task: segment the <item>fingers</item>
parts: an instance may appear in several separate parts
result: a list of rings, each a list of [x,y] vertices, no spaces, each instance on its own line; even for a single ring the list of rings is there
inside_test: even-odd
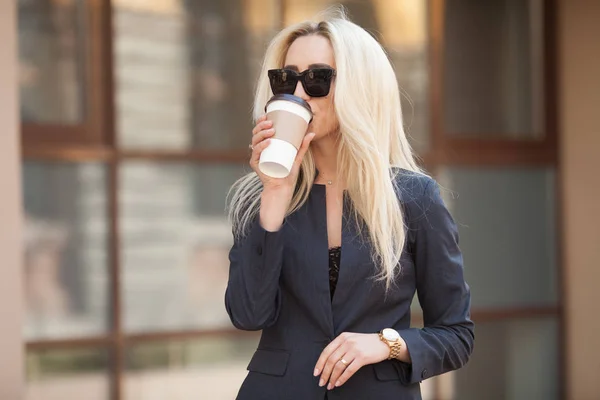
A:
[[[276,130],[272,129],[268,129],[259,132],[254,135],[253,135],[251,143],[253,147],[257,145],[264,140],[273,136]]]
[[[298,172],[305,154],[310,146],[311,141],[315,138],[315,133],[308,133],[304,138],[300,148],[296,156],[292,170],[292,173],[296,173]]]
[[[266,115],[262,115],[257,121],[256,126],[253,128],[252,133],[253,136],[251,142],[252,154],[249,163],[252,168],[256,170],[260,156],[263,150],[268,146],[270,142],[269,138],[274,135],[274,129],[272,129],[272,121],[266,121]]]
[[[365,365],[371,364],[385,360],[388,355],[388,350],[386,345],[382,343],[377,334],[369,334],[351,333],[345,332],[340,335],[325,348],[321,354],[317,362],[314,374],[316,376],[320,374],[319,386],[325,386],[327,383],[327,389],[331,390],[344,384],[361,368]],[[383,345],[384,349],[379,346]]]
[[[323,370],[326,362],[331,354],[338,349],[338,347],[344,343],[349,335],[346,333],[342,333],[327,346],[325,348],[322,352],[315,366],[314,376],[318,376]]]
[[[322,370],[319,383],[319,386],[324,386],[330,379],[331,374],[338,363],[342,366],[339,367],[345,367],[344,363],[339,363],[341,359],[348,351],[346,344],[349,334],[343,333],[326,347],[323,352],[317,363],[317,369]]]
[[[270,143],[270,139],[265,139],[253,147],[253,149],[250,161],[250,165],[253,169],[258,163],[260,158],[260,154],[267,148]]]
[[[338,387],[342,385],[362,367],[362,365],[356,357],[352,362],[349,363],[343,372],[339,377],[334,380],[332,375],[332,377],[330,385],[334,385],[334,387]]]
[[[272,121],[269,121],[265,120],[266,116],[264,116],[264,119],[262,116],[257,122],[256,126],[253,128],[252,133],[254,135],[264,130],[271,128],[273,125]]]
[[[356,362],[356,358],[350,353],[352,352],[347,352],[336,362],[330,377],[329,379],[328,390],[330,390],[337,386],[339,386],[342,384],[340,378],[345,371],[352,365]],[[358,370],[358,368],[355,369]]]
[[[340,369],[345,368],[344,364],[340,362],[341,358],[348,352],[344,345],[341,345],[338,349],[331,354],[325,363],[323,370],[320,377],[319,386],[323,386],[329,382],[332,374],[337,366],[339,372]],[[332,387],[331,383],[328,388]]]
[[[308,133],[304,138],[296,157],[295,162],[298,166],[300,166],[304,155],[310,146],[311,141],[315,138],[315,133]]]

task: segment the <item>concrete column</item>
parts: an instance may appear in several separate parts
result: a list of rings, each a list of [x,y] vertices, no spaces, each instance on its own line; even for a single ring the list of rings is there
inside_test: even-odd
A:
[[[0,356],[0,399],[17,400],[22,399],[23,387],[23,350],[21,330],[22,308],[22,285],[21,278],[22,272],[21,227],[22,223],[21,200],[19,134],[17,56],[16,1],[0,1],[0,212]]]
[[[600,93],[600,46],[598,42],[600,35],[600,0],[559,0],[559,68],[560,74],[559,99],[561,142],[561,160],[563,216],[564,283],[566,312],[566,369],[567,389],[566,398],[577,400],[598,399],[600,387],[600,312],[597,307],[600,302]]]

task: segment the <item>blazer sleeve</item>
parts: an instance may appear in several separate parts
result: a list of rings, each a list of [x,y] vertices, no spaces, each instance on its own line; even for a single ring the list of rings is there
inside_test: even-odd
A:
[[[263,229],[257,217],[251,225],[246,236],[239,238],[234,234],[234,243],[229,253],[230,266],[228,283],[225,295],[225,306],[233,325],[238,329],[254,331],[266,328],[274,324],[278,318],[280,307],[280,296],[279,281],[283,259],[283,231],[285,224],[277,232],[269,232]]]
[[[408,241],[414,258],[418,299],[423,310],[424,328],[411,328],[399,332],[405,341],[413,364],[398,362],[401,377],[405,384],[420,382],[424,379],[458,369],[467,363],[474,347],[474,326],[470,318],[470,289],[464,279],[463,270],[463,259],[458,243],[458,231],[454,221],[442,200],[437,182],[426,177],[423,194],[410,203]]]

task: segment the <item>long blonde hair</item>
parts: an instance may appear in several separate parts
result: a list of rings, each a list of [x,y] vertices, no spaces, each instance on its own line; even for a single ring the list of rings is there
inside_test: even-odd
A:
[[[393,68],[382,46],[365,30],[347,19],[342,9],[326,11],[318,21],[307,21],[288,27],[275,36],[267,49],[256,89],[253,115],[255,122],[264,112],[264,106],[272,95],[267,75],[269,69],[282,67],[288,50],[293,41],[300,37],[308,35],[321,35],[329,40],[333,48],[337,72],[334,99],[335,109],[340,128],[340,136],[338,150],[338,177],[344,177],[357,222],[367,228],[372,250],[372,258],[381,267],[377,278],[385,280],[387,289],[400,269],[399,263],[405,241],[404,219],[395,184],[395,175],[399,168],[422,173],[414,160],[412,150],[404,133],[399,90]],[[242,236],[251,222],[259,213],[262,184],[256,173],[252,172],[235,183],[230,192],[229,216],[235,234]],[[316,174],[315,160],[309,148],[302,163],[295,192],[288,210],[288,215],[294,212],[306,202]]]

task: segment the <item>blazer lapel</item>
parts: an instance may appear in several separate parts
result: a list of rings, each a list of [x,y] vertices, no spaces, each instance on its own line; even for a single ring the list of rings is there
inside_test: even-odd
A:
[[[314,238],[307,238],[314,246],[309,252],[307,256],[310,261],[311,272],[315,278],[316,294],[314,301],[317,308],[315,311],[324,331],[328,337],[333,337],[334,333],[333,319],[329,286],[329,260],[326,205],[326,187],[319,185],[314,185],[308,203],[307,216],[312,227],[309,231],[317,233]]]
[[[334,331],[335,336],[341,333],[343,329],[354,317],[352,314],[355,302],[359,300],[363,293],[358,293],[358,289],[363,289],[371,286],[365,284],[364,280],[373,277],[369,272],[363,269],[370,265],[370,249],[359,234],[358,228],[354,218],[354,211],[351,201],[345,192],[342,225],[342,243],[339,276],[335,292],[331,306],[333,319]],[[367,233],[363,230],[363,234]]]

